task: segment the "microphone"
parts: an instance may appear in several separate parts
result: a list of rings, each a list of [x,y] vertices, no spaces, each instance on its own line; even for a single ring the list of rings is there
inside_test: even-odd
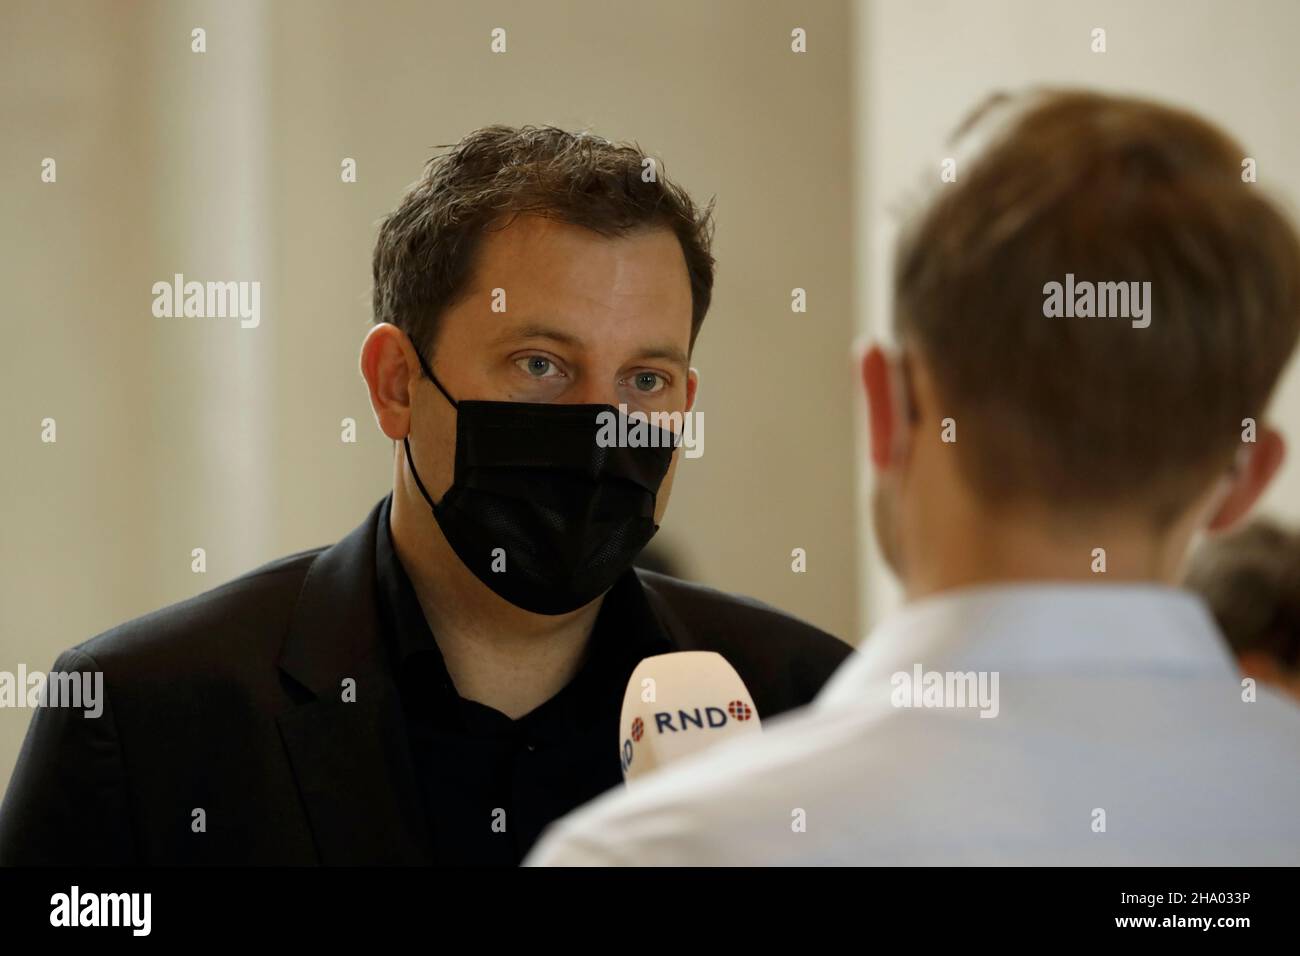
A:
[[[620,760],[626,784],[655,770],[665,764],[709,747],[722,740],[759,731],[762,725],[751,695],[736,670],[717,652],[690,651],[651,656],[639,662],[627,684],[620,722]]]

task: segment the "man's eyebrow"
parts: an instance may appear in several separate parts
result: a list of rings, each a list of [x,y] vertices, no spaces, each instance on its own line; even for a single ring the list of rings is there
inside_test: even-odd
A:
[[[684,368],[688,365],[688,359],[685,353],[678,347],[669,345],[662,345],[647,348],[637,352],[633,357],[638,360],[663,359]]]
[[[546,338],[571,346],[583,346],[583,341],[571,333],[552,327],[535,324],[507,328],[490,343],[496,345],[505,343],[514,340],[529,338]]]

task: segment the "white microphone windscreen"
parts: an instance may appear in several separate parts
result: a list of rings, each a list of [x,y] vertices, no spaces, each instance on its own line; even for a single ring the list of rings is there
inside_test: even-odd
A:
[[[620,722],[620,756],[625,782],[640,777],[673,760],[695,753],[732,736],[760,731],[761,722],[751,695],[736,670],[717,652],[691,651],[653,656],[640,661],[628,682]]]

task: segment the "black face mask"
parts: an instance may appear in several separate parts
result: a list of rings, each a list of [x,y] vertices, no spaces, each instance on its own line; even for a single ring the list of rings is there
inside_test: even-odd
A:
[[[626,569],[659,528],[654,522],[656,496],[678,439],[672,432],[644,423],[645,434],[654,438],[652,447],[601,447],[597,442],[601,412],[611,412],[616,423],[620,414],[614,406],[453,400],[417,352],[423,372],[457,411],[454,482],[439,502],[434,502],[417,473],[406,438],[404,444],[411,473],[451,548],[474,575],[504,600],[533,613],[552,615],[575,611],[605,592]]]

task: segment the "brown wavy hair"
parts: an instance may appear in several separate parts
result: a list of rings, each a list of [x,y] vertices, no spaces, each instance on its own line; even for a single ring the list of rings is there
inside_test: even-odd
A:
[[[468,285],[481,236],[523,214],[541,215],[615,237],[646,228],[670,228],[680,242],[689,276],[693,306],[691,340],[692,348],[710,304],[714,278],[712,202],[699,209],[686,191],[666,178],[661,164],[651,160],[638,146],[615,143],[587,132],[571,132],[552,126],[490,126],[477,130],[426,164],[423,177],[410,188],[400,204],[381,224],[373,255],[373,321],[389,322],[403,329],[416,344],[432,351],[440,317]]]

